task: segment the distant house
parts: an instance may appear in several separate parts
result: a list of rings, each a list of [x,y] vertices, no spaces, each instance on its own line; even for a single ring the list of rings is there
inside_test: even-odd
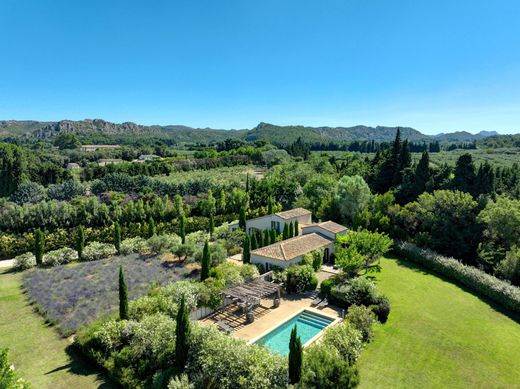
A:
[[[123,159],[99,159],[98,161],[98,165],[101,166],[105,166],[111,164],[116,164],[124,162],[121,160]]]
[[[115,149],[120,148],[120,145],[82,145],[81,148],[82,151],[92,152],[97,150],[106,149]]]
[[[80,169],[80,165],[76,163],[69,163],[66,165],[66,169],[69,170],[76,169]]]
[[[304,255],[316,249],[324,249],[324,254],[323,263],[330,263],[330,255],[334,253],[334,243],[336,236],[346,234],[348,231],[347,227],[331,221],[312,223],[312,213],[302,208],[294,209],[257,218],[246,221],[246,230],[250,235],[266,229],[275,228],[279,234],[283,229],[285,224],[298,221],[300,235],[266,246],[251,251],[251,262],[257,264],[262,264],[268,270],[273,267],[277,267],[284,268],[302,261]]]
[[[297,208],[260,217],[246,221],[246,230],[249,235],[256,231],[261,231],[273,228],[279,233],[284,230],[284,225],[293,222],[298,221],[300,226],[306,225],[312,223],[312,213],[304,208]]]
[[[140,155],[138,158],[139,160],[144,161],[149,161],[161,158],[157,155],[149,154],[151,155]]]

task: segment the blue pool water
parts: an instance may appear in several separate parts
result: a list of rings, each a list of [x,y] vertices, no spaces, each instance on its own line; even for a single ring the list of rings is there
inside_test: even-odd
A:
[[[255,342],[255,344],[265,346],[274,352],[276,352],[284,356],[289,353],[289,345],[290,335],[293,327],[297,326],[297,333],[300,338],[303,345],[312,338],[333,322],[334,319],[320,315],[310,311],[304,310],[296,316],[289,320],[283,323]]]

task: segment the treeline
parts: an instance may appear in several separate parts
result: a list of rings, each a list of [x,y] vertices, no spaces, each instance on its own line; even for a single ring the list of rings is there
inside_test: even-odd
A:
[[[313,151],[345,151],[365,153],[374,153],[385,150],[391,147],[392,143],[390,142],[377,142],[373,140],[369,141],[356,141],[345,143],[332,142],[326,143],[311,143],[309,148]],[[409,152],[418,152],[429,151],[430,153],[441,152],[441,147],[439,141],[433,141],[431,142],[408,142]],[[448,150],[454,150],[460,147],[449,148],[453,145],[449,145]]]

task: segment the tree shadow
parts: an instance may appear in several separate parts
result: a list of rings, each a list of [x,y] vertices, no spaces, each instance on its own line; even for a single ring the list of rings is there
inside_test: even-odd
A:
[[[512,311],[487,297],[480,294],[456,280],[443,275],[412,262],[395,256],[387,256],[387,258],[396,261],[399,266],[406,268],[423,275],[433,275],[443,281],[453,285],[459,289],[476,297],[490,306],[494,310],[506,316],[520,325],[520,314]],[[377,276],[375,280],[377,283]]]
[[[45,373],[46,376],[61,371],[66,371],[71,374],[82,376],[95,376],[99,384],[98,388],[107,389],[118,388],[119,386],[108,379],[105,373],[100,372],[99,367],[81,355],[73,345],[68,345],[65,350],[70,360],[70,362],[64,365],[51,370]]]

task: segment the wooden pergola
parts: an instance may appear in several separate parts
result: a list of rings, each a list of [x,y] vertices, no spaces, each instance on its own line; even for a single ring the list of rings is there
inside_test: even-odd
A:
[[[250,322],[254,321],[254,316],[251,314],[253,309],[260,304],[261,299],[272,297],[273,299],[273,306],[276,307],[279,305],[280,297],[280,292],[281,286],[278,284],[266,281],[261,278],[256,278],[243,284],[226,289],[220,294],[225,298],[230,299],[244,309],[247,320]]]

